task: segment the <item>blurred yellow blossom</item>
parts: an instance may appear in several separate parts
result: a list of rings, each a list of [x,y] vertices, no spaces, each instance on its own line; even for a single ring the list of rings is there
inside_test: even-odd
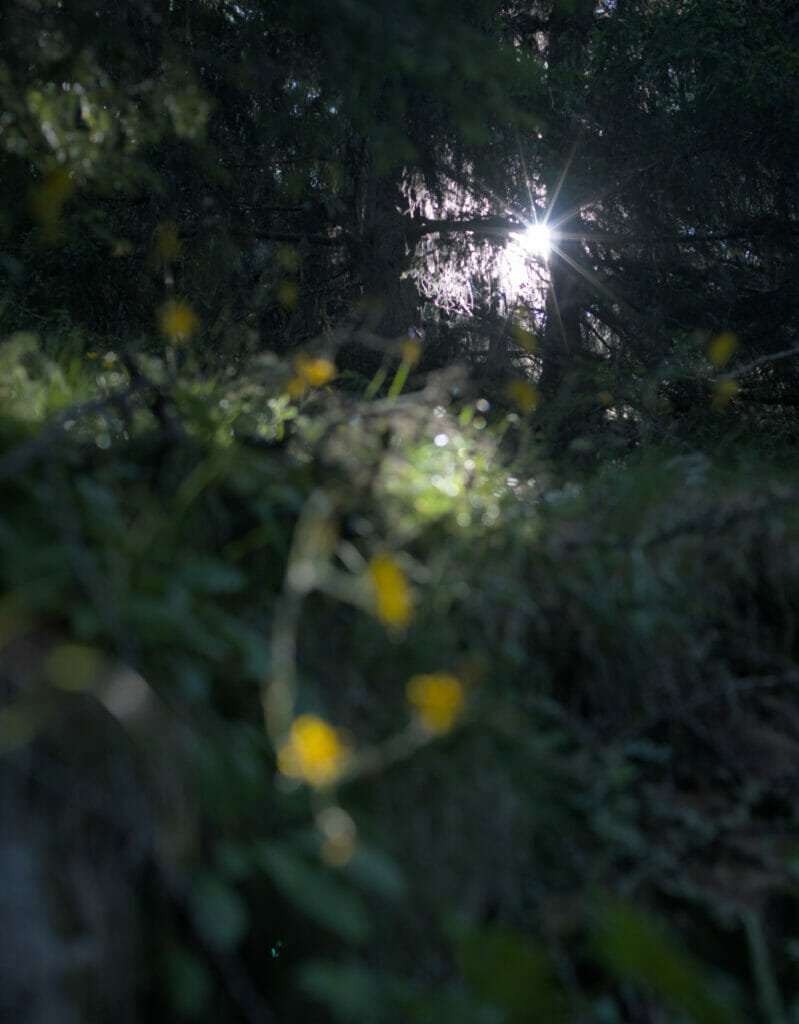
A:
[[[323,357],[311,357],[305,354],[299,354],[295,360],[295,368],[298,375],[312,387],[320,387],[332,380],[336,375],[336,367],[332,361]]]
[[[165,266],[174,261],[180,255],[181,244],[176,225],[171,221],[164,221],[158,225],[155,233],[153,249],[153,259],[157,264]]]
[[[341,775],[350,759],[352,752],[351,746],[344,740],[341,733],[316,715],[304,714],[296,719],[290,729],[287,742],[279,749],[276,762],[281,773],[288,778],[303,780],[315,788],[322,788],[330,785]]]
[[[716,381],[711,401],[712,407],[717,410],[721,410],[725,408],[731,399],[737,395],[739,390],[739,386],[736,380],[731,377],[722,377]]]
[[[707,345],[708,358],[715,368],[722,368],[728,361],[737,348],[739,343],[737,336],[730,332],[725,332],[711,338]]]
[[[291,310],[295,308],[299,299],[299,287],[296,281],[286,279],[277,283],[275,290],[275,298],[278,304],[285,310]]]
[[[293,398],[301,397],[309,388],[320,387],[324,385],[334,378],[337,372],[335,364],[329,359],[322,357],[313,357],[301,352],[294,360],[295,376],[287,383],[286,392]]]
[[[427,732],[435,735],[449,732],[462,711],[465,700],[464,688],[458,678],[449,673],[434,673],[413,676],[407,684],[407,697],[414,710],[419,722]]]
[[[284,270],[288,272],[296,272],[300,269],[301,263],[301,258],[295,246],[288,244],[282,244],[278,246],[276,253],[276,259],[279,266]]]
[[[597,400],[598,404],[604,407],[610,406],[613,402],[613,394],[605,389],[597,394]]]
[[[308,389],[308,384],[301,376],[295,376],[289,380],[286,386],[286,393],[293,399],[299,399]]]
[[[393,558],[387,555],[376,555],[369,562],[368,571],[376,602],[376,614],[383,623],[393,626],[405,626],[413,616],[413,605],[411,589],[406,577]]]
[[[535,334],[517,324],[511,324],[511,333],[514,341],[526,352],[531,353],[535,351],[537,347],[537,339]]]
[[[539,398],[539,392],[529,381],[519,378],[510,381],[506,388],[508,396],[516,405],[523,414],[527,414],[535,410],[538,404]]]
[[[170,341],[175,344],[181,343],[190,339],[200,329],[200,321],[193,309],[188,303],[182,300],[170,300],[161,307],[158,314],[158,327],[162,334]]]

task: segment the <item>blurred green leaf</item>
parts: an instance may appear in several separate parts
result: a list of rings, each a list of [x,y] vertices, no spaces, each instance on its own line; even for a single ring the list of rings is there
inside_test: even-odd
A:
[[[320,864],[312,864],[285,844],[264,843],[259,845],[254,854],[255,861],[270,877],[275,885],[289,901],[323,927],[350,943],[359,944],[367,939],[371,931],[371,922],[366,909],[358,896],[352,892],[342,879]]]
[[[500,929],[468,929],[460,935],[456,944],[459,965],[463,975],[478,996],[503,1008],[509,1024],[536,1024],[540,1021],[555,1022],[568,1019],[570,1012],[569,1002],[556,980],[547,951],[541,944],[520,933]]]
[[[463,991],[459,992],[446,992],[436,991],[412,997],[405,1006],[407,1019],[415,1024],[440,1024],[445,1021],[456,1021],[460,1024],[504,1024],[505,1014],[502,1008],[496,1005],[484,1003],[476,999],[472,993]]]
[[[365,1021],[378,1022],[386,1019],[387,1008],[382,1006],[380,986],[373,973],[358,960],[339,963],[311,961],[303,965],[298,972],[298,984],[306,994],[329,1009],[337,1020],[357,1024]]]
[[[168,993],[177,1015],[190,1019],[197,1019],[206,1009],[212,993],[213,984],[209,967],[180,941],[174,940],[167,945],[164,955],[163,965],[166,976]]]
[[[215,873],[208,871],[203,871],[193,878],[189,895],[193,920],[199,932],[208,943],[217,949],[225,951],[235,948],[245,935],[249,924],[249,914],[246,904],[237,891]]]
[[[213,855],[214,861],[219,870],[228,878],[234,881],[240,881],[248,877],[252,870],[252,864],[249,848],[244,844],[235,842],[231,840],[220,840],[214,847]]]
[[[241,569],[230,566],[212,558],[194,558],[192,561],[181,566],[176,577],[193,591],[202,594],[217,595],[234,593],[242,589],[246,581],[245,573]]]
[[[618,977],[646,986],[674,1008],[687,1013],[699,1024],[743,1024],[744,1020],[729,989],[697,962],[663,926],[645,911],[631,905],[617,902],[606,902],[596,912],[597,925],[592,936],[594,950],[601,962]]]
[[[404,896],[407,888],[405,878],[394,860],[378,848],[359,841],[356,846],[353,856],[341,870],[343,874],[352,879],[355,884],[393,901],[400,901]]]
[[[0,757],[10,753],[32,742],[49,721],[54,710],[50,703],[39,700],[23,700],[0,708]]]

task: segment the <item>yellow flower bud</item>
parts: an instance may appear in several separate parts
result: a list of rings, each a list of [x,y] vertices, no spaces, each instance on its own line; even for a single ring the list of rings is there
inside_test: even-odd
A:
[[[352,753],[351,748],[343,739],[341,733],[316,715],[303,714],[294,721],[290,729],[287,742],[278,750],[277,759],[278,770],[287,778],[303,780],[315,788],[323,788],[332,784],[344,771]]]
[[[453,675],[447,673],[420,674],[411,678],[407,686],[407,696],[422,727],[429,733],[435,735],[446,733],[450,730],[461,713],[465,702],[464,688],[460,681]]]
[[[368,570],[376,602],[376,614],[383,623],[393,626],[406,626],[413,614],[413,605],[411,589],[406,577],[394,559],[386,555],[377,555],[370,560]]]

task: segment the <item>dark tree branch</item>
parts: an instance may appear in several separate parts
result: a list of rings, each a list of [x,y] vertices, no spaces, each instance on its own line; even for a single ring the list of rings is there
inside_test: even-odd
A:
[[[738,241],[757,238],[768,238],[774,240],[782,238],[799,238],[799,224],[787,221],[785,226],[759,225],[733,231],[667,235],[627,235],[616,233],[591,231],[554,233],[556,238],[567,241],[597,242],[618,245],[654,245],[692,244],[700,242],[717,242]],[[417,237],[436,234],[470,233],[490,237],[507,238],[510,234],[525,230],[525,224],[507,217],[490,216],[465,219],[424,219],[413,221],[409,233]]]

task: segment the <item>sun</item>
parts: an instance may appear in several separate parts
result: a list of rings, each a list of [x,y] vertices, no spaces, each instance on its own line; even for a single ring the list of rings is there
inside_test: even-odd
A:
[[[550,251],[554,246],[553,233],[544,220],[526,224],[517,231],[512,232],[502,254],[500,274],[506,294],[516,297],[524,293],[531,287],[539,287],[548,280],[548,262]]]
[[[547,261],[550,252],[552,240],[552,233],[547,224],[543,222],[530,224],[523,233],[517,236],[520,246],[532,255]]]

